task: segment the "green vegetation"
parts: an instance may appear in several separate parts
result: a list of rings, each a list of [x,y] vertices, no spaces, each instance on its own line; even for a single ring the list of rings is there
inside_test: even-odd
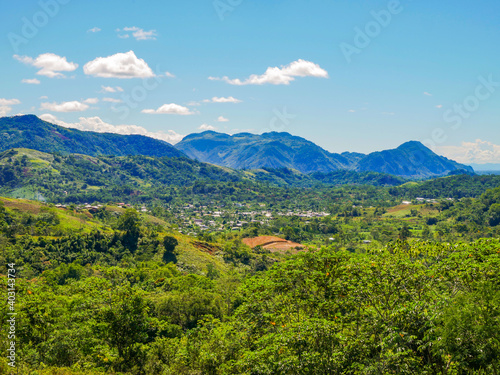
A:
[[[235,171],[181,158],[137,156],[121,157],[47,154],[21,148],[0,153],[0,193],[10,197],[0,198],[0,289],[6,291],[8,263],[16,265],[17,359],[19,374],[104,374],[157,375],[176,374],[498,374],[500,370],[500,272],[500,181],[497,176],[455,176],[394,186],[399,178],[373,173],[338,172],[306,175],[287,169]],[[301,244],[302,251],[272,251],[260,245],[252,249],[243,242],[258,236],[276,236]],[[0,373],[10,374],[6,358],[0,356]],[[8,304],[0,304],[0,320],[7,321]],[[0,351],[7,352],[7,341],[1,340]]]
[[[141,135],[123,135],[108,133],[100,133],[77,130],[55,125],[40,119],[33,115],[23,115],[25,116],[0,117],[0,151],[23,147],[46,152],[58,153],[64,155],[76,153],[95,156],[100,155],[140,155],[180,157],[185,156],[168,143]]]
[[[251,267],[261,257],[235,240],[212,254],[204,270],[193,268],[182,271],[178,264],[162,262],[165,253],[175,251],[187,239],[168,234],[160,241],[164,229],[151,226],[132,209],[117,218],[114,232],[63,236],[59,238],[16,236],[9,238],[3,233],[2,264],[15,263],[19,273],[16,281],[18,322],[17,331],[19,367],[21,372],[84,374],[110,373],[133,374],[317,374],[348,373],[359,374],[404,373],[455,374],[467,373],[490,374],[500,370],[498,332],[500,328],[500,294],[499,290],[500,242],[496,239],[451,245],[408,240],[403,229],[400,234],[401,240],[389,244],[386,248],[360,253],[329,247],[303,252],[257,270]],[[4,219],[16,221],[15,214],[9,218],[10,209],[3,209]],[[6,321],[7,305],[2,304],[0,318]],[[8,374],[7,363],[1,358],[0,369]]]
[[[303,138],[284,132],[271,132],[260,135],[245,133],[230,135],[209,131],[198,134],[190,134],[177,144],[177,148],[193,159],[237,169],[284,168],[296,170],[306,174],[317,172],[329,173],[341,170],[364,172],[368,171],[388,174],[408,178],[428,178],[447,175],[451,173],[473,173],[472,168],[450,160],[436,154],[419,142],[413,141],[407,142],[395,149],[372,153],[367,155],[359,153],[347,152],[340,154],[330,153],[317,145]]]

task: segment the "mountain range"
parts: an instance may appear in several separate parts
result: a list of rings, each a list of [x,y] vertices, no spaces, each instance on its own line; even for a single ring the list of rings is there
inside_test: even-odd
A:
[[[40,119],[32,114],[22,116],[6,117],[0,118],[0,151],[16,148],[26,148],[49,153],[59,153],[63,155],[75,153],[92,156],[105,155],[123,156],[134,155],[180,157],[186,156],[167,142],[140,135],[122,135],[110,133],[101,133],[85,131],[55,125]]]
[[[176,147],[190,157],[201,161],[237,169],[278,168],[286,168],[295,169],[303,173],[321,172],[326,173],[339,170],[347,170],[360,172],[369,171],[390,174],[410,178],[426,178],[444,176],[454,172],[463,170],[468,173],[474,173],[472,168],[436,154],[419,142],[411,141],[403,144],[396,149],[366,154],[347,152],[339,154],[329,152],[309,141],[291,134],[274,132],[258,135],[247,133],[229,135],[212,131],[207,131],[202,133],[187,135]]]
[[[271,132],[260,135],[245,133],[231,135],[210,131],[188,135],[174,147],[166,142],[140,135],[122,135],[111,133],[99,133],[67,128],[44,121],[33,115],[0,118],[0,152],[15,148],[26,148],[48,153],[57,153],[62,155],[79,154],[92,156],[107,155],[121,156],[138,155],[161,157],[188,157],[199,161],[233,169],[268,170],[290,169],[304,174],[319,173],[327,174],[338,171],[363,172],[374,172],[414,179],[430,178],[463,172],[474,173],[472,168],[436,154],[419,142],[411,141],[403,144],[396,149],[366,154],[350,152],[332,153],[303,138],[286,133]]]

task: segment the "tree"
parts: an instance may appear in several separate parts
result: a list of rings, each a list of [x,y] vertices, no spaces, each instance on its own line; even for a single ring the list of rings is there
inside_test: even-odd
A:
[[[163,242],[164,247],[166,252],[173,253],[175,249],[178,244],[178,242],[176,238],[171,236],[165,236]]]
[[[117,350],[119,358],[114,364],[117,370],[126,370],[139,362],[141,355],[141,344],[145,343],[151,340],[149,336],[149,328],[151,324],[151,320],[148,316],[148,309],[146,301],[142,296],[129,287],[124,287],[111,294],[109,304],[104,307],[97,315],[98,319],[94,327],[99,337],[111,347]]]
[[[141,220],[137,211],[133,209],[127,209],[123,215],[120,218],[117,225],[119,230],[126,231],[122,238],[122,244],[133,253],[137,248],[138,240],[140,236]]]
[[[163,260],[166,264],[167,263],[171,262],[176,263],[177,261],[175,250],[176,246],[178,245],[178,241],[175,237],[169,236],[165,236],[163,240],[163,244],[165,249],[165,251],[163,255]]]
[[[491,226],[496,226],[500,224],[500,204],[497,203],[492,205],[491,206],[488,212],[488,224]]]
[[[400,240],[405,241],[409,238],[411,237],[411,232],[406,222],[400,230],[398,237]]]

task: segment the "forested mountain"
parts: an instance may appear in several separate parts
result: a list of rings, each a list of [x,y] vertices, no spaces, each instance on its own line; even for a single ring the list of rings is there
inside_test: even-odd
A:
[[[395,149],[372,153],[360,160],[356,167],[357,171],[374,171],[406,177],[417,178],[424,178],[447,175],[451,172],[463,170],[464,172],[473,173],[473,168],[463,165],[436,154],[419,142],[415,141],[411,141],[403,144]]]
[[[181,157],[186,155],[197,160],[235,169],[293,169],[305,174],[317,172],[324,173],[339,171],[377,172],[408,178],[431,178],[461,171],[472,173],[474,169],[437,155],[417,141],[407,142],[396,149],[372,153],[368,155],[346,152],[339,154],[331,153],[305,139],[285,133],[270,132],[260,135],[245,133],[230,135],[210,131],[186,136],[175,148],[166,142],[140,135],[124,135],[83,131],[63,127],[46,122],[33,115],[0,118],[0,151],[16,148],[27,148],[49,153],[56,153],[64,155],[75,153],[93,156],[104,155],[124,156],[133,155]]]
[[[42,120],[32,114],[23,116],[5,117],[0,118],[0,151],[16,148],[28,148],[44,152],[65,154],[78,153],[92,156],[101,155],[113,155],[117,156],[128,155],[136,155],[182,157],[182,153],[166,142],[141,135],[123,135],[108,133],[99,133],[61,127]]]
[[[364,155],[360,154],[332,154],[311,142],[299,137],[284,133],[271,132],[260,135],[245,133],[230,135],[219,133],[212,131],[208,131],[198,134],[192,134],[185,137],[176,147],[190,157],[203,161],[238,169],[277,168],[287,168],[296,169],[303,173],[318,172],[328,172],[341,169],[352,169],[352,165]]]
[[[348,184],[356,185],[395,186],[403,184],[405,180],[393,176],[371,172],[338,171],[325,174],[320,172],[307,175],[290,169],[240,171],[200,162],[183,157],[156,157],[140,155],[128,156],[101,156],[95,157],[81,154],[59,155],[21,148],[0,152],[0,194],[21,198],[38,199],[54,202],[80,202],[124,200],[136,202],[146,202],[152,200],[169,201],[177,187],[192,189],[201,194],[215,193],[231,195],[235,192],[250,192],[264,194],[268,185],[287,187],[324,187]],[[240,186],[229,188],[225,185],[230,182]]]
[[[175,146],[187,155],[198,160],[238,169],[275,168],[288,168],[295,169],[303,173],[320,172],[326,173],[341,170],[367,171],[385,173],[408,178],[428,178],[447,175],[451,172],[462,170],[470,173],[474,172],[472,168],[458,163],[436,154],[419,142],[414,141],[408,142],[393,150],[372,153],[368,155],[347,152],[340,154],[330,153],[313,143],[302,138],[285,133],[272,132],[259,135],[244,133],[236,134],[232,136],[211,131],[188,135]]]

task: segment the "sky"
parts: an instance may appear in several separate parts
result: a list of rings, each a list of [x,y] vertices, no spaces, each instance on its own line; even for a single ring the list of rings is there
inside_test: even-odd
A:
[[[41,0],[7,1],[0,2],[0,116],[34,114],[49,122],[84,130],[148,135],[175,144],[188,134],[209,130],[227,133],[283,131],[306,138],[331,152],[353,151],[366,153],[396,147],[409,140],[420,141],[438,153],[464,163],[500,163],[500,48],[500,5],[498,1],[432,0],[191,0],[187,1],[133,0]]]

